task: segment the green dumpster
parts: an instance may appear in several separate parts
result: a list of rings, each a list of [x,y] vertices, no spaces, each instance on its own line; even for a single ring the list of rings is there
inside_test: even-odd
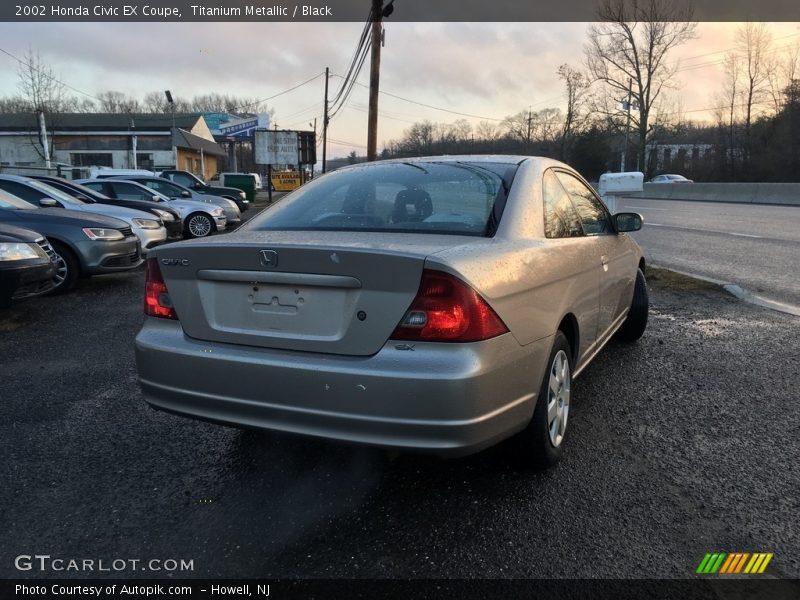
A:
[[[227,186],[237,188],[245,192],[247,200],[252,203],[255,201],[256,187],[255,178],[252,174],[243,173],[239,174],[225,174],[224,185]]]

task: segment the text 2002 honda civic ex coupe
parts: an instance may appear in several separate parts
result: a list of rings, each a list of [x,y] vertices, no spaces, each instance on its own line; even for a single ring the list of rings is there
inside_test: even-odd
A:
[[[472,453],[515,434],[523,455],[539,468],[554,464],[562,454],[569,418],[572,380],[613,336],[630,341],[640,338],[647,324],[648,302],[642,251],[626,232],[641,229],[642,216],[628,212],[612,216],[587,183],[567,165],[544,158],[496,156],[460,156],[383,161],[341,169],[309,183],[228,236],[177,243],[155,249],[147,265],[145,301],[146,321],[136,340],[136,357],[143,394],[152,407],[206,420],[444,455]]]

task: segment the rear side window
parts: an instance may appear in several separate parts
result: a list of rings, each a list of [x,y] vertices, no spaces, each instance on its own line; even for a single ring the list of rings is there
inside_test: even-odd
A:
[[[147,197],[146,191],[136,186],[130,184],[113,182],[109,184],[113,189],[117,198],[129,200],[151,200],[153,197]]]
[[[98,193],[104,193],[106,191],[102,182],[93,182],[91,181],[80,184]]]
[[[439,162],[410,162],[395,162],[357,167],[331,173],[305,186],[277,205],[251,220],[245,227],[251,230],[295,230],[398,231],[420,233],[439,233],[484,236],[497,199],[504,196],[517,167],[501,163]]]
[[[185,174],[177,173],[171,173],[167,176],[174,182],[187,187],[191,187],[197,182]]]
[[[581,220],[572,203],[569,196],[552,170],[547,170],[543,178],[543,193],[545,237],[552,238],[580,237],[584,235]]]
[[[609,214],[602,203],[584,183],[572,175],[558,170],[555,174],[569,194],[582,222],[584,232],[588,235],[608,234],[615,233],[610,220]]]
[[[163,183],[159,181],[150,180],[146,180],[141,183],[147,187],[155,190],[159,192],[168,196],[176,196],[180,195],[180,189],[173,185],[169,182],[165,181]]]

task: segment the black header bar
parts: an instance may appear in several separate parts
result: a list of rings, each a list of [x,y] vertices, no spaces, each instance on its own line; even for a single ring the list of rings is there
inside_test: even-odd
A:
[[[360,22],[366,20],[370,6],[369,0],[307,0],[301,4],[278,2],[270,4],[246,0],[111,0],[48,0],[41,2],[26,0],[4,0],[0,5],[0,21],[23,22],[253,22]],[[389,22],[580,22],[597,20],[598,0],[558,0],[554,1],[510,0],[396,0]],[[696,21],[800,21],[800,2],[795,0],[693,0]]]

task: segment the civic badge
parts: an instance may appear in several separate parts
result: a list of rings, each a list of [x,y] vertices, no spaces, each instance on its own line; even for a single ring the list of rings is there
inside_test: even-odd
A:
[[[277,268],[278,264],[278,255],[276,251],[270,250],[260,250],[261,262],[264,267],[272,269]]]

